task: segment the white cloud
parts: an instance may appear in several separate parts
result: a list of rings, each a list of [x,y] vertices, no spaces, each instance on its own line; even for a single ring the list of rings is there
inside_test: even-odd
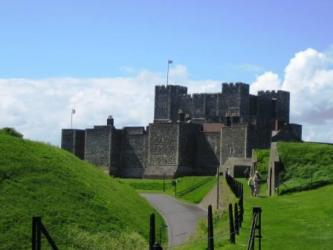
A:
[[[59,145],[61,129],[70,127],[70,113],[72,108],[77,109],[74,118],[74,127],[85,128],[100,124],[105,124],[108,115],[114,115],[116,127],[135,125],[145,126],[153,120],[154,86],[160,84],[164,84],[166,76],[159,73],[143,70],[132,76],[105,78],[63,78],[41,79],[0,79],[0,127],[14,127],[28,138],[49,142]],[[213,80],[197,81],[189,81],[186,67],[182,65],[176,65],[170,68],[170,79],[172,83],[178,82],[189,87],[189,93],[199,89],[203,91],[216,89],[218,82]]]
[[[267,72],[257,77],[256,81],[251,84],[251,92],[261,89],[280,89],[290,91],[291,95],[291,120],[303,124],[304,135],[304,139],[310,140],[327,141],[333,142],[333,92],[333,59],[332,54],[320,52],[310,48],[303,51],[297,52],[289,62],[285,69],[283,80],[281,80],[277,74],[271,72]]]
[[[281,85],[281,80],[280,80],[278,75],[270,71],[269,72],[265,72],[265,73],[261,75],[256,78],[255,82],[252,83],[251,86],[250,90],[252,94],[258,94],[256,93],[260,90],[269,90],[280,89]]]

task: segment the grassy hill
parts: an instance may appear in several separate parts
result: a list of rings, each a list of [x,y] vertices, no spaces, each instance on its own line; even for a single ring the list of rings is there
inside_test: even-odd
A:
[[[31,248],[31,216],[41,216],[44,223],[60,249],[145,249],[148,236],[148,221],[150,213],[157,212],[131,188],[126,184],[113,179],[91,165],[58,148],[8,135],[7,131],[0,131],[0,235],[1,249],[26,249]],[[157,228],[163,221],[158,214],[157,219],[158,223]]]
[[[332,183],[333,181],[333,145],[314,143],[294,143],[278,142],[278,151],[285,170],[281,177],[283,183],[280,188],[280,192],[284,193],[289,192],[305,190]]]

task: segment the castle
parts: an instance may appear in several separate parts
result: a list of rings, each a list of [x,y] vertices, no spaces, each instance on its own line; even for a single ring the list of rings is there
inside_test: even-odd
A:
[[[225,168],[230,165],[235,176],[242,175],[251,162],[252,149],[259,148],[269,148],[272,142],[281,140],[290,141],[300,141],[302,134],[302,125],[289,123],[290,101],[290,93],[285,91],[259,91],[257,95],[249,94],[249,85],[242,83],[222,83],[222,92],[213,93],[188,94],[186,87],[177,85],[155,86],[154,122],[145,127],[125,127],[121,129],[115,128],[112,116],[108,117],[106,125],[96,126],[85,130],[73,129],[63,129],[61,147],[71,152],[80,158],[106,169],[110,175],[136,178],[165,176],[170,177],[189,175],[214,175],[219,167]]]

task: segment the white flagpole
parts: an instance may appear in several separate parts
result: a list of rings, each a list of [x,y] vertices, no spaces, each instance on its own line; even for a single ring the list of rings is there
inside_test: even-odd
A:
[[[72,130],[72,124],[73,112],[71,110],[71,116],[70,127]]]
[[[168,85],[168,81],[169,69],[169,63],[168,61],[167,72],[167,80],[166,85]]]
[[[74,115],[76,111],[77,110],[73,109],[71,111],[71,125],[70,123],[71,130],[73,127],[73,115]]]
[[[167,80],[166,85],[168,85],[169,71],[169,65],[174,62],[172,60],[168,60],[167,71]]]

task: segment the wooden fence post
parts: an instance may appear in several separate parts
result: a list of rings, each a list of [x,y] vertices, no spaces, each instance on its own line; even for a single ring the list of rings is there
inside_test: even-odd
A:
[[[235,244],[235,231],[233,219],[233,211],[232,204],[229,204],[229,224],[230,240],[229,238],[230,242],[230,243]]]
[[[261,230],[261,215],[262,209],[259,207],[254,207],[253,209],[253,213],[256,213],[258,217],[258,222],[256,226],[256,228],[258,231],[258,235],[256,236],[258,239],[258,249],[261,250],[261,237],[262,239]]]
[[[152,250],[153,250],[154,245],[155,241],[155,215],[153,212],[150,216],[150,226],[149,243],[149,249]]]
[[[156,242],[153,246],[153,250],[163,250],[162,246],[158,243]]]
[[[41,248],[41,231],[40,227],[41,223],[41,217],[33,217],[32,220],[32,250],[40,250]]]
[[[239,234],[239,215],[238,206],[236,202],[234,205],[234,216],[235,228],[235,232],[238,236]]]
[[[208,207],[208,250],[214,250],[214,241],[213,226],[213,222],[212,207],[210,204]]]

